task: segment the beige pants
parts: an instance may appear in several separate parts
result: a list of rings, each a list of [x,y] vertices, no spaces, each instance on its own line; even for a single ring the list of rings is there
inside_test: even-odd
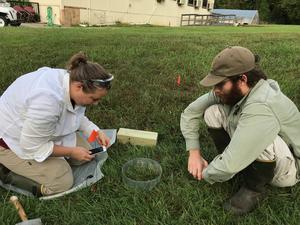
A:
[[[275,173],[273,179],[270,183],[275,186],[282,187],[292,186],[299,182],[299,179],[297,179],[297,171],[295,159],[286,143],[282,139],[279,135],[275,139],[256,160],[275,160],[276,162]],[[225,115],[222,105],[213,105],[206,110],[204,115],[204,119],[207,125],[212,128],[219,128],[223,127],[227,131],[227,118]]]
[[[65,191],[71,188],[73,184],[73,176],[72,171],[70,165],[77,165],[83,163],[73,160],[66,160],[60,157],[49,157],[44,161],[40,163],[34,160],[25,160],[20,158],[11,150],[0,147],[0,163],[15,173],[28,178],[38,183],[43,185],[42,191],[44,195],[50,195],[61,192]],[[77,146],[86,147],[84,148],[90,149],[89,143],[77,134]]]

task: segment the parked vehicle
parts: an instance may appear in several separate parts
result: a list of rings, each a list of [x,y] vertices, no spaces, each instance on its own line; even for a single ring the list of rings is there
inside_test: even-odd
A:
[[[39,17],[34,10],[32,6],[26,6],[18,5],[14,5],[13,7],[17,12],[20,16],[20,18],[24,23],[28,22],[29,23],[39,22]]]
[[[5,1],[1,0],[0,1],[0,27],[4,27],[8,25],[9,24],[13,26],[20,26],[21,22],[20,18],[19,20],[18,12],[10,6],[10,4]]]

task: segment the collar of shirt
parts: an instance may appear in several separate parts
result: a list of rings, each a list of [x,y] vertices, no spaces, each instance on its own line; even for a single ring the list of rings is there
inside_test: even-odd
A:
[[[249,95],[252,90],[251,88],[248,93],[237,103],[234,105],[232,109],[234,110],[234,115],[237,115],[240,109],[242,104],[245,103]]]
[[[77,105],[76,104],[74,108],[71,102],[70,93],[70,77],[69,73],[66,73],[63,79],[64,98],[67,110],[71,112],[76,112],[80,107]]]
[[[265,80],[261,79],[262,80],[259,80],[257,84],[252,88],[249,91],[240,101],[233,106],[234,112],[234,114],[237,114],[240,109],[242,104],[246,102],[247,98],[251,96],[251,93],[255,92],[255,90],[256,90],[263,84]]]

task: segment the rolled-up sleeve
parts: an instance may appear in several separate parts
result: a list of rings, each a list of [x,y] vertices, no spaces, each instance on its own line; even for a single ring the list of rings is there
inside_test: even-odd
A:
[[[92,122],[85,116],[83,116],[80,122],[80,125],[79,130],[83,132],[85,134],[83,135],[89,136],[93,130],[97,131],[101,129],[100,128]]]
[[[27,107],[23,115],[24,119],[24,122],[20,137],[20,147],[23,148],[24,154],[27,158],[32,158],[39,162],[43,161],[52,154],[54,144],[51,140],[52,136],[55,132],[56,125],[58,121],[60,113],[60,103],[54,94],[45,92],[45,90],[36,90],[32,95],[28,97],[26,103]]]
[[[279,122],[270,108],[266,105],[262,103],[255,103],[248,106],[246,106],[242,113],[235,131],[229,144],[223,153],[214,158],[214,159],[203,172],[204,179],[211,184],[215,182],[223,182],[228,180],[252,163],[274,140],[279,132],[280,128]]]
[[[189,105],[184,111],[181,115],[180,125],[181,129],[181,131],[185,139],[186,143],[186,150],[188,151],[192,149],[200,149],[199,134],[199,130],[200,122],[206,109],[210,106],[214,104],[217,104],[218,100],[215,96],[212,90],[211,92],[207,93],[208,94],[203,95]]]

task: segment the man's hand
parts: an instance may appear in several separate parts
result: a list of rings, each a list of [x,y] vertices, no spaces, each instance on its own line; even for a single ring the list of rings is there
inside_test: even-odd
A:
[[[193,149],[189,151],[188,168],[189,173],[193,175],[194,177],[195,178],[199,180],[203,179],[202,172],[208,165],[207,161],[201,156],[200,151],[199,149]]]
[[[75,147],[73,148],[72,149],[70,155],[71,158],[76,160],[79,161],[91,161],[95,156],[90,154],[90,151],[82,147]]]
[[[110,140],[106,135],[105,133],[99,130],[98,132],[98,136],[96,138],[98,143],[103,146],[108,147],[110,146]]]

